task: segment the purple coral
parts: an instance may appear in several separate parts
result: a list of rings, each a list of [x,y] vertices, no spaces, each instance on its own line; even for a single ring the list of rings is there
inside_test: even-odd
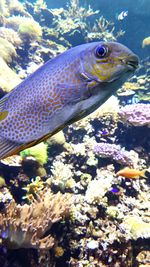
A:
[[[132,125],[137,126],[141,126],[148,125],[146,126],[150,127],[150,104],[143,104],[139,103],[139,104],[126,105],[126,106],[121,108],[118,113],[120,117],[120,119]]]
[[[94,147],[94,153],[98,154],[100,157],[107,158],[111,158],[117,162],[123,165],[126,165],[133,166],[133,160],[131,154],[131,152],[127,151],[119,146],[119,145],[105,143],[101,142],[102,143],[97,143]]]

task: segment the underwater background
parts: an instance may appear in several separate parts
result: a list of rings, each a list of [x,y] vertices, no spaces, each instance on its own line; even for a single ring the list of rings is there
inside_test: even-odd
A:
[[[101,40],[108,41],[117,41],[127,46],[140,57],[140,66],[132,77],[105,103],[98,109],[87,117],[67,127],[46,141],[25,150],[18,154],[0,161],[0,267],[116,267],[150,267],[150,121],[150,0],[144,0],[96,0],[66,0],[48,1],[40,0],[34,1],[0,0],[0,97],[4,96],[29,75],[48,60],[62,53],[71,47],[84,43]]]

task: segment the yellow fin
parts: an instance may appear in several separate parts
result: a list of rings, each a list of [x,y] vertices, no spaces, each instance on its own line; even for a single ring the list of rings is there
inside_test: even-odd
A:
[[[0,121],[3,121],[8,115],[8,111],[6,110],[2,111],[0,113]]]

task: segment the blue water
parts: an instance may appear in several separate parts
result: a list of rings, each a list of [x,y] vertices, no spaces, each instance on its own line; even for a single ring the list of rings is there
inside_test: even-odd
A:
[[[92,9],[101,11],[97,17],[103,15],[107,19],[113,21],[115,24],[116,29],[123,29],[127,33],[118,40],[122,42],[126,45],[130,47],[143,58],[144,57],[149,56],[150,52],[150,48],[143,50],[141,47],[142,40],[149,35],[150,28],[149,24],[150,18],[150,5],[149,0],[122,0],[114,0],[116,1],[108,0],[102,0],[98,1],[92,0],[81,0],[80,2],[84,7],[88,7],[89,4]],[[63,1],[46,1],[48,8],[58,8],[66,6],[67,1]],[[120,22],[116,20],[116,14],[118,14],[122,11],[125,11],[128,10],[128,17],[124,19],[124,20]]]

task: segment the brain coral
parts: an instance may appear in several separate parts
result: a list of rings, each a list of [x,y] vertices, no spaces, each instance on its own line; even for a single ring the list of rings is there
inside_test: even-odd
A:
[[[121,120],[135,126],[141,126],[148,125],[146,126],[150,127],[150,104],[139,104],[141,103],[137,104],[127,105],[121,108],[118,113],[120,117]]]

